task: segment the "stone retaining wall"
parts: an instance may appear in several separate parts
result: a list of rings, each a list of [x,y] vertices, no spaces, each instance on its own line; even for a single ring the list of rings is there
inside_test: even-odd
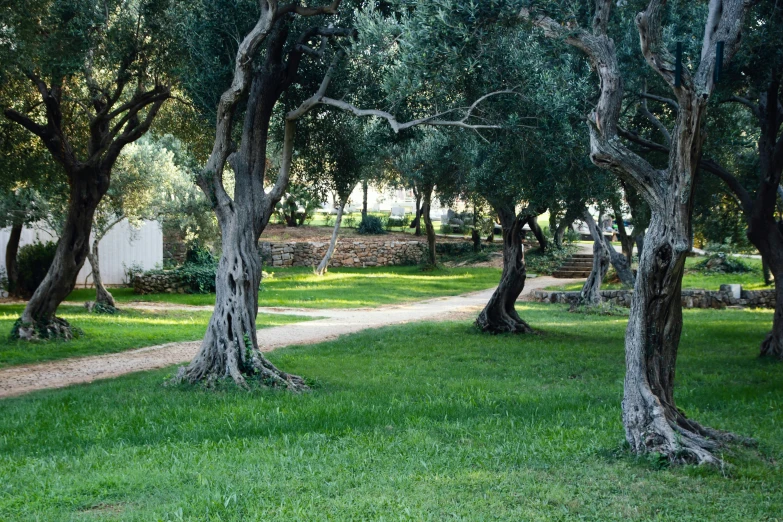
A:
[[[174,272],[165,271],[159,272],[147,273],[135,276],[132,282],[134,293],[139,294],[168,293],[186,293],[187,285],[182,281],[180,276]]]
[[[699,290],[682,290],[682,308],[711,308],[720,309],[729,306],[735,307],[762,308],[775,308],[775,290],[764,290],[750,291],[742,290],[740,285],[721,285],[721,289],[717,291]],[[570,304],[577,303],[580,291],[569,291],[571,292],[538,290],[533,292],[533,300],[540,302]],[[613,305],[626,307],[630,306],[633,290],[602,290],[601,295],[605,301]],[[740,288],[732,290],[731,286]]]
[[[337,245],[330,264],[333,267],[357,267],[418,264],[426,253],[426,243],[414,240],[395,240],[379,238],[371,239],[338,239]],[[301,242],[279,243],[261,242],[259,246],[259,252],[264,265],[276,267],[295,266],[316,266],[320,263],[328,248],[330,242]]]

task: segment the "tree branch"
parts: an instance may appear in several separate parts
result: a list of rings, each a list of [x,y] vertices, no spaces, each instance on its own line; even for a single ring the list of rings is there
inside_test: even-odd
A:
[[[761,115],[759,105],[755,103],[753,103],[750,99],[738,96],[732,96],[722,101],[719,103],[724,103],[735,102],[744,105],[749,108],[752,113],[757,119],[761,119]]]
[[[280,18],[290,13],[294,13],[303,17],[310,17],[325,14],[329,14],[333,15],[338,13],[338,10],[341,0],[334,0],[330,5],[317,7],[301,6],[294,2],[282,6],[277,9],[277,13],[274,19],[275,21]]]
[[[644,92],[645,93],[639,93],[641,97],[660,102],[669,105],[675,112],[679,111],[679,105],[676,100]]]

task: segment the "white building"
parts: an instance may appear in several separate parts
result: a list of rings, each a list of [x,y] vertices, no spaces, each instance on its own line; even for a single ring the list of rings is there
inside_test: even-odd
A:
[[[161,265],[163,261],[163,239],[161,229],[157,221],[145,221],[139,229],[135,229],[124,219],[112,228],[101,241],[99,245],[99,256],[102,277],[105,285],[120,285],[126,283],[125,268],[136,264],[146,271]],[[47,226],[35,226],[23,228],[19,247],[37,242],[57,241],[57,237]],[[77,287],[92,286],[91,269],[89,262],[85,262],[77,277]],[[5,267],[5,252],[10,234],[10,228],[0,229],[0,266]]]

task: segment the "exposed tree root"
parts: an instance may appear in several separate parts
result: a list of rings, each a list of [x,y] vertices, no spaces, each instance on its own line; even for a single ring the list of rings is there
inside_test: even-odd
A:
[[[730,443],[752,446],[756,444],[755,440],[743,437],[727,432],[703,426],[697,422],[688,418],[677,409],[663,406],[659,403],[647,415],[640,411],[632,421],[645,417],[644,422],[628,424],[629,413],[623,405],[626,418],[626,437],[633,451],[638,454],[656,453],[665,456],[671,463],[684,464],[704,464],[718,466],[724,465],[723,460],[715,453],[719,450],[726,449]]]
[[[525,321],[520,318],[518,314],[513,308],[509,311],[505,310],[488,312],[489,306],[480,313],[475,322],[475,324],[481,331],[489,333],[517,333],[521,334],[528,333],[534,333],[534,331]]]
[[[282,388],[297,392],[310,390],[303,378],[296,375],[290,374],[278,369],[262,355],[260,351],[254,350],[250,353],[245,354],[245,361],[240,362],[236,350],[228,350],[226,361],[221,365],[206,364],[205,359],[197,358],[188,366],[181,366],[176,375],[170,383],[175,384],[187,382],[192,384],[203,382],[210,386],[221,380],[231,379],[238,387],[249,389],[248,382],[256,382],[264,386],[276,388]]]
[[[762,343],[760,349],[760,356],[765,357],[773,357],[783,360],[783,338],[773,332],[770,332]]]
[[[23,322],[21,318],[17,320],[14,324],[10,335],[11,339],[16,339],[29,341],[50,340],[56,339],[68,341],[82,334],[80,329],[73,327],[65,320],[55,316],[48,322]]]

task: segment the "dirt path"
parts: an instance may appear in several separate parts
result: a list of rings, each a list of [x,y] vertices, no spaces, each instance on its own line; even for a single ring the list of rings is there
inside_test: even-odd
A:
[[[258,330],[258,338],[263,352],[290,345],[311,344],[334,339],[341,335],[357,332],[365,329],[422,320],[463,319],[478,312],[487,302],[493,291],[489,289],[459,296],[437,298],[419,302],[368,309],[316,309],[260,308],[258,313],[273,313],[299,315],[323,318],[310,321]],[[24,394],[32,391],[60,387],[114,377],[129,373],[155,369],[190,361],[196,353],[201,341],[171,343],[112,354],[74,358],[32,365],[13,367],[0,370],[0,398]],[[570,283],[576,280],[542,276],[528,280],[520,300],[524,300],[532,291],[553,285]],[[191,307],[180,305],[162,305],[158,303],[127,303],[126,307],[150,309],[158,308],[211,309],[212,307]]]

